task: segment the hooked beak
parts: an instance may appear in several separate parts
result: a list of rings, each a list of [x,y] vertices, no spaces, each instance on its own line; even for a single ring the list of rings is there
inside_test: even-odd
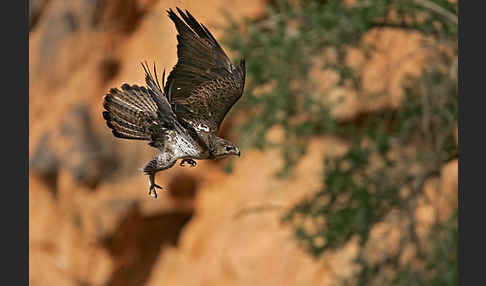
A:
[[[238,148],[237,156],[240,156],[240,150]]]

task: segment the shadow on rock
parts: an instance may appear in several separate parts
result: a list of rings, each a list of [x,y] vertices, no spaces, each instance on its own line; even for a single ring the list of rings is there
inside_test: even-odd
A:
[[[129,212],[110,238],[104,240],[104,244],[111,254],[115,262],[115,269],[111,279],[107,282],[106,286],[144,285],[149,276],[153,266],[164,247],[177,245],[180,234],[183,228],[192,216],[192,213],[183,212],[179,213],[169,213],[146,217],[142,216],[138,207],[135,207]]]
[[[118,167],[117,155],[114,150],[111,141],[102,137],[94,131],[93,126],[87,106],[79,105],[68,110],[58,128],[52,132],[46,132],[34,153],[31,159],[30,165],[33,172],[40,177],[56,192],[56,182],[58,173],[61,167],[67,169],[76,181],[83,186],[93,189],[102,181],[108,179],[114,174]]]

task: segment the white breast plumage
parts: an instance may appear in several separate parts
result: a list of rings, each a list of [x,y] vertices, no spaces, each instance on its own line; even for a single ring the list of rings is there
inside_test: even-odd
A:
[[[199,153],[198,148],[192,140],[187,138],[184,136],[176,135],[171,138],[173,151],[174,155],[178,158],[187,158],[185,157],[191,158],[198,157]]]

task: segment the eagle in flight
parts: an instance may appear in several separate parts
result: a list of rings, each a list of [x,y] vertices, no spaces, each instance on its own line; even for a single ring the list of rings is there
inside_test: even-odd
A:
[[[165,69],[162,76],[162,86],[158,80],[155,63],[153,69],[153,75],[146,63],[142,64],[145,74],[146,86],[123,84],[120,89],[112,88],[104,98],[104,105],[103,117],[114,135],[119,138],[151,141],[149,145],[160,150],[160,153],[147,163],[143,169],[144,173],[149,176],[149,195],[157,197],[156,188],[163,189],[155,181],[155,173],[170,168],[181,158],[181,166],[188,162],[193,168],[196,164],[195,159],[214,159],[229,155],[241,155],[238,147],[231,142],[218,136],[218,130],[226,114],[242,95],[245,81],[245,62],[243,57],[237,66],[233,65],[218,42],[206,27],[200,23],[186,10],[185,13],[177,8],[180,18],[171,8],[167,11],[169,17],[174,23],[178,33],[177,38],[178,43],[177,48],[178,61],[165,81]]]

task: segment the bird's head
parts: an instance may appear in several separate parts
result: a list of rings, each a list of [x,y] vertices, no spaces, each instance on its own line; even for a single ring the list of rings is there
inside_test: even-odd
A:
[[[240,156],[240,151],[238,147],[231,142],[227,140],[217,137],[217,138],[214,143],[213,147],[212,154],[215,157],[222,157],[228,155],[235,155]]]

